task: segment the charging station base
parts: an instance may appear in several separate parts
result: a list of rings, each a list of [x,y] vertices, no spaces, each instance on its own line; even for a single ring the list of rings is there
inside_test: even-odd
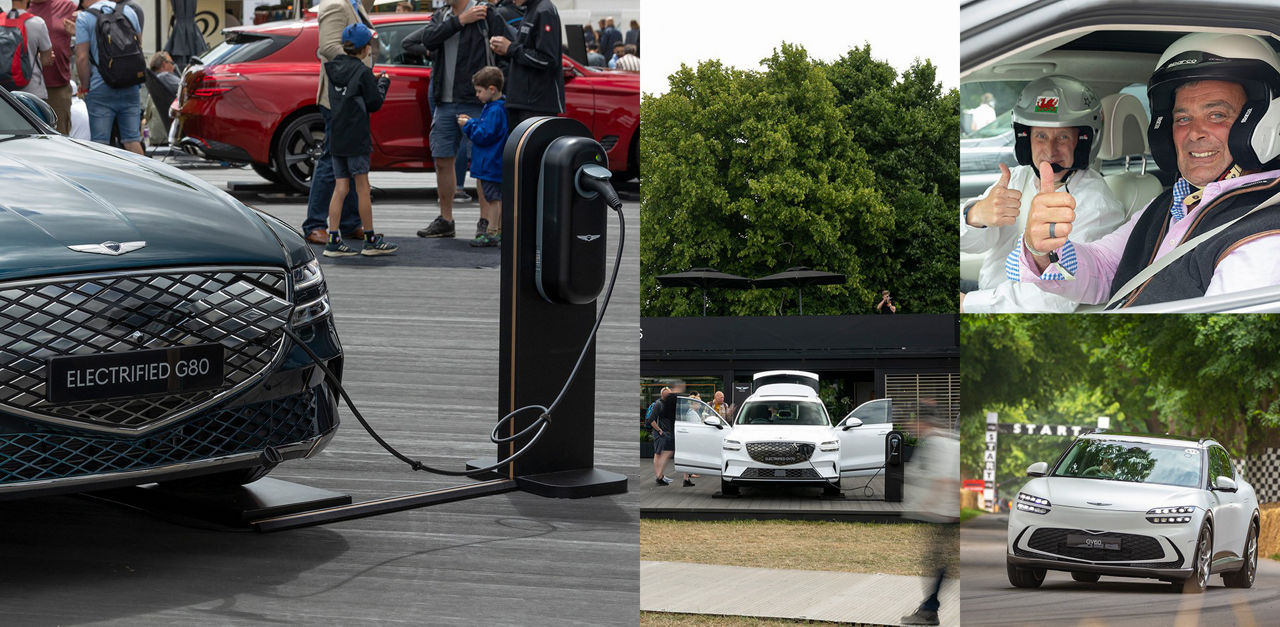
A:
[[[627,477],[621,474],[594,468],[587,468],[516,477],[515,481],[521,490],[541,496],[553,498],[583,498],[623,493],[627,492]]]
[[[91,493],[88,496],[162,515],[178,517],[235,528],[248,528],[252,521],[349,504],[353,501],[349,495],[267,477],[237,488],[215,491],[179,490],[155,484],[114,489]]]
[[[628,476],[595,468],[585,468],[558,471],[515,477],[514,481],[520,490],[540,496],[552,498],[583,498],[623,493],[627,491]],[[488,467],[496,464],[496,457],[474,459],[467,462],[466,467],[470,470]],[[481,475],[476,478],[500,477],[497,472],[486,475]]]

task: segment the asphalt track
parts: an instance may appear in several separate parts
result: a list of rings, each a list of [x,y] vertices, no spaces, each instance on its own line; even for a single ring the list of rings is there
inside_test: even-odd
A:
[[[986,514],[961,525],[961,589],[962,620],[965,625],[1052,625],[1106,626],[1169,625],[1177,627],[1280,624],[1280,562],[1261,558],[1254,586],[1246,590],[1225,588],[1217,575],[1211,578],[1209,590],[1202,594],[1179,594],[1168,584],[1154,579],[1137,579],[1103,576],[1097,584],[1076,583],[1068,573],[1050,571],[1040,589],[1016,589],[1008,582],[1005,565],[1007,516]]]

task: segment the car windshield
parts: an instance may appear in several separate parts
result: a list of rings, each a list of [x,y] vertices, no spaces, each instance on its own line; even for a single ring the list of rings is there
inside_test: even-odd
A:
[[[14,105],[7,100],[0,98],[0,135],[26,135],[40,132],[15,108],[22,105]]]
[[[1194,447],[1184,447],[1133,442],[1096,440],[1078,440],[1055,468],[1052,476],[1086,478],[1195,487],[1200,484],[1202,457],[1201,450]]]
[[[762,400],[746,402],[737,415],[735,425],[765,425],[769,424],[790,425],[830,426],[830,420],[823,404],[817,401],[791,400]]]

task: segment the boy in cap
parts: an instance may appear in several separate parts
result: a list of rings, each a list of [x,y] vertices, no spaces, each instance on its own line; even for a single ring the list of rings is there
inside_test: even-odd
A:
[[[487,66],[476,72],[472,80],[477,99],[485,103],[480,118],[471,118],[465,114],[458,115],[457,121],[473,145],[471,157],[472,175],[479,183],[477,189],[481,206],[482,221],[487,224],[486,232],[480,233],[469,244],[474,247],[485,247],[498,246],[501,238],[502,156],[508,133],[507,116],[502,93],[504,78],[501,70],[494,66]]]
[[[369,256],[394,254],[399,247],[385,241],[382,235],[374,232],[368,176],[372,148],[369,114],[382,106],[390,81],[385,71],[375,80],[372,71],[361,61],[372,52],[370,44],[376,34],[363,23],[347,25],[342,34],[342,43],[344,54],[325,64],[325,71],[329,80],[329,97],[332,115],[330,150],[335,177],[335,187],[329,206],[329,240],[323,253],[326,257],[339,257],[359,254]],[[358,251],[346,245],[341,239],[339,227],[343,201],[348,194],[353,178],[358,198],[358,211],[366,237],[362,250]]]

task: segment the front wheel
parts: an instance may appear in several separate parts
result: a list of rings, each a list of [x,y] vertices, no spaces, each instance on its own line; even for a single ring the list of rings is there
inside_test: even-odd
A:
[[[319,112],[310,112],[292,119],[281,132],[275,147],[273,157],[276,172],[284,183],[302,193],[308,193],[316,163],[322,153],[322,146],[325,136],[325,126],[323,118]]]
[[[1212,533],[1208,525],[1202,525],[1197,542],[1193,562],[1194,571],[1191,576],[1184,580],[1173,583],[1175,588],[1186,594],[1202,593],[1207,587],[1210,576],[1212,549]]]
[[[721,484],[721,493],[726,496],[740,496],[740,487],[722,479]]]
[[[1072,572],[1071,575],[1074,581],[1085,583],[1094,583],[1100,580],[1100,575],[1096,573],[1092,573]]]
[[[1009,582],[1014,586],[1020,588],[1038,588],[1043,583],[1046,574],[1046,570],[1042,568],[1023,568],[1015,566],[1007,560],[1007,573]]]
[[[1257,563],[1258,528],[1256,523],[1251,525],[1246,541],[1244,554],[1245,560],[1244,566],[1237,571],[1223,574],[1223,582],[1227,587],[1238,588],[1252,588],[1256,573]]]
[[[837,479],[823,486],[823,496],[840,496],[842,492],[840,485],[840,479]]]
[[[273,183],[285,183],[284,179],[276,171],[271,164],[263,164],[255,163],[251,165],[253,171],[263,178]]]

